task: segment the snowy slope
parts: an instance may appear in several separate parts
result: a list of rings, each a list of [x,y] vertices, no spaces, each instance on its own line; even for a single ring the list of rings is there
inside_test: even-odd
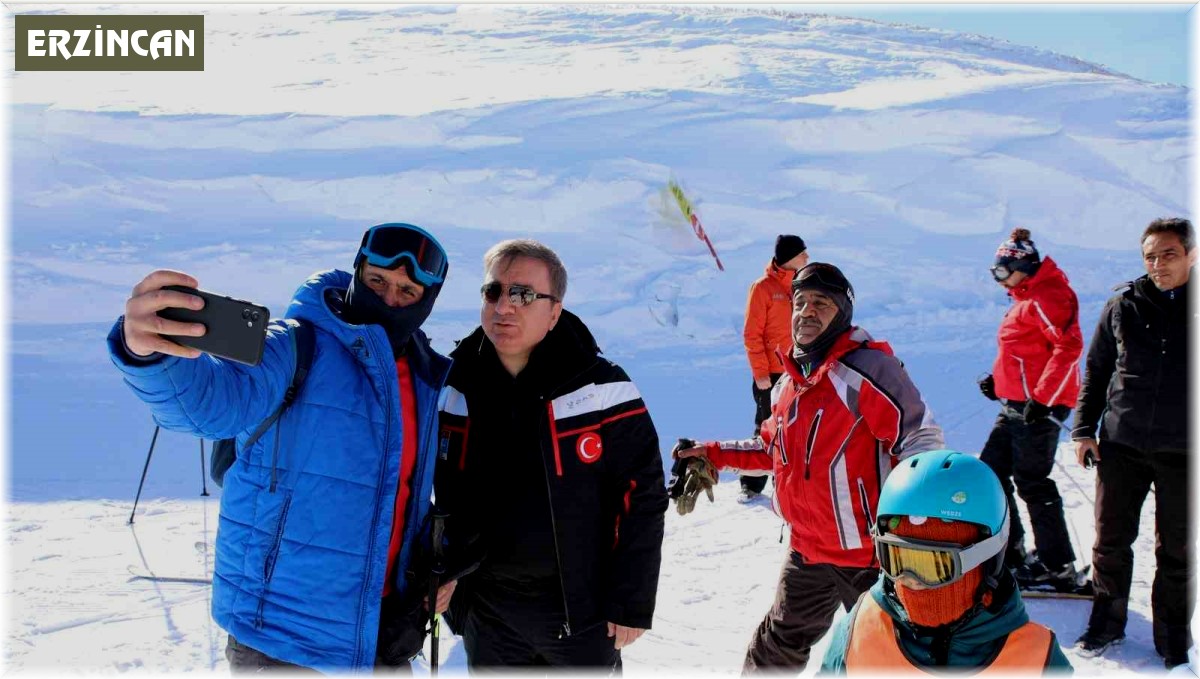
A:
[[[776,233],[800,232],[814,257],[841,265],[859,290],[855,321],[894,344],[955,447],[980,448],[995,412],[972,385],[989,368],[1006,299],[987,273],[993,250],[1013,226],[1023,225],[1069,275],[1081,300],[1080,321],[1088,338],[1110,286],[1138,275],[1137,234],[1155,216],[1189,213],[1188,89],[1140,82],[1083,61],[981,37],[827,16],[722,9],[574,7],[172,7],[166,11],[206,13],[205,73],[10,73],[12,442],[10,543],[33,559],[57,552],[52,533],[74,547],[20,571],[39,609],[11,607],[13,664],[32,668],[74,654],[87,666],[212,667],[211,643],[152,606],[199,612],[206,605],[192,591],[125,583],[129,538],[102,539],[78,528],[115,523],[133,494],[154,427],[108,363],[102,340],[135,281],[162,265],[196,274],[203,287],[261,302],[280,313],[297,284],[315,269],[348,266],[363,228],[379,221],[408,220],[432,228],[451,253],[451,273],[426,330],[443,351],[477,324],[481,254],[497,239],[532,234],[560,251],[572,275],[566,304],[588,322],[606,353],[634,376],[668,450],[675,437],[728,438],[749,434],[752,411],[740,329],[746,289],[767,262]],[[734,522],[762,520],[765,562],[736,551],[706,561],[705,580],[665,578],[663,616],[720,626],[721,667],[735,668],[747,634],[767,603],[779,562],[774,521],[726,503],[689,520],[712,521],[720,543],[746,539]],[[147,497],[194,498],[200,485],[197,442],[180,434],[162,433],[148,477]],[[196,570],[198,525],[171,499],[139,529],[151,566],[155,549]],[[100,643],[112,630],[155,615],[169,619],[171,648],[155,643],[119,654],[89,652],[72,634]],[[684,183],[727,270],[722,273],[662,199],[661,189],[672,174]],[[651,665],[689,656],[686,638],[653,636],[629,654]],[[716,576],[762,561],[761,583],[753,591],[731,592]],[[102,626],[82,624],[33,635],[33,630],[112,614]],[[712,550],[671,535],[666,552]],[[44,612],[77,579],[82,592]],[[1077,503],[1073,520],[1084,531],[1091,508]],[[99,572],[120,587],[111,597],[96,585]]]

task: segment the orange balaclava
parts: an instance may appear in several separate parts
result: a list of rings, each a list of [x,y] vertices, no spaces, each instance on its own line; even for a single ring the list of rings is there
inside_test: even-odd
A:
[[[900,581],[894,581],[896,595],[912,623],[925,627],[937,627],[956,621],[975,604],[975,598],[983,577],[982,565],[968,572],[958,581],[938,588],[918,590],[908,588]],[[898,526],[889,532],[902,537],[921,540],[959,544],[965,546],[973,544],[982,538],[982,530],[973,524],[961,522],[948,522],[935,518],[930,518],[919,524],[913,524],[908,517],[902,517]]]

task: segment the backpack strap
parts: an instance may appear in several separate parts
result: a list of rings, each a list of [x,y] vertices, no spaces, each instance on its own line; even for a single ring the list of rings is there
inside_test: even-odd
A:
[[[295,350],[295,361],[291,382],[285,393],[281,403],[274,412],[255,429],[242,446],[243,450],[249,448],[272,426],[292,403],[302,387],[310,371],[315,348],[315,331],[309,323],[293,319],[284,319],[283,323],[291,327],[289,334]]]

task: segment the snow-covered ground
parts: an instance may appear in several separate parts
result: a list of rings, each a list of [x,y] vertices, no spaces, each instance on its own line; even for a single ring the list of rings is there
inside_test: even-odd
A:
[[[1190,214],[1189,89],[1141,82],[1073,58],[982,37],[860,20],[757,10],[586,6],[284,7],[173,5],[166,12],[206,14],[206,70],[201,73],[8,73],[11,177],[11,462],[5,664],[12,669],[211,669],[223,663],[221,633],[209,622],[204,588],[133,580],[130,570],[202,577],[215,526],[217,498],[197,505],[200,468],[196,440],[168,432],[158,438],[136,536],[124,524],[153,428],[146,410],[122,384],[106,358],[103,339],[134,282],[164,265],[194,273],[204,287],[282,309],[298,283],[314,270],[349,265],[363,228],[399,219],[427,226],[446,244],[453,266],[427,328],[437,348],[447,350],[477,323],[481,254],[498,239],[531,234],[559,250],[572,275],[566,304],[590,325],[607,355],[627,369],[641,389],[667,451],[675,437],[730,438],[749,434],[753,410],[740,330],[746,291],[768,260],[776,233],[801,233],[815,258],[841,265],[857,288],[856,322],[892,343],[939,418],[951,447],[976,452],[985,439],[996,409],[975,390],[974,378],[989,369],[1006,300],[987,272],[995,247],[1015,225],[1031,228],[1038,247],[1065,269],[1081,301],[1080,322],[1088,338],[1112,285],[1139,276],[1138,233],[1153,217]],[[670,521],[657,626],[627,654],[630,668],[736,672],[748,635],[768,605],[782,556],[778,523],[765,507],[738,507],[727,484],[718,504]],[[1158,666],[1147,636],[1152,530],[1142,531],[1129,644],[1107,660],[1080,662],[1095,672]],[[672,175],[685,185],[726,268],[722,274],[661,194]],[[1078,602],[1030,604],[1069,644],[1086,616]],[[1062,482],[1081,543],[1090,544],[1091,506]],[[57,11],[10,2],[8,11]],[[74,4],[68,13],[111,11]]]
[[[208,586],[144,580],[136,576],[206,579],[211,577],[211,552],[219,505],[215,500],[153,500],[139,508],[133,527],[128,526],[131,502],[72,501],[11,504],[7,527],[12,570],[6,595],[11,624],[7,663],[13,669],[44,670],[52,667],[112,671],[142,669],[158,672],[225,670],[224,635],[210,619]],[[655,627],[624,653],[627,674],[738,674],[747,641],[770,605],[787,546],[780,542],[781,525],[765,498],[749,505],[738,505],[736,476],[725,475],[715,491],[715,504],[701,497],[694,512],[681,518],[672,508],[668,511]],[[1161,660],[1155,655],[1149,621],[1154,539],[1152,502],[1147,503],[1135,549],[1136,559],[1127,642],[1102,659],[1079,659],[1069,647],[1086,624],[1087,601],[1027,601],[1031,617],[1054,630],[1073,664],[1082,673],[1161,669]],[[1054,474],[1079,541],[1089,546],[1094,536],[1090,516],[1094,476],[1075,464],[1067,445],[1061,446]],[[442,638],[440,660],[446,671],[464,672],[466,662],[458,639]],[[825,649],[822,641],[806,674],[815,672]]]

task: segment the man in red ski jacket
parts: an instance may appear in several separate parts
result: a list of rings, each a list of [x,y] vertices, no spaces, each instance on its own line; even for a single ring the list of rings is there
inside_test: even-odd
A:
[[[757,629],[747,651],[743,668],[746,673],[769,668],[804,669],[812,646],[827,632],[839,605],[849,609],[879,576],[870,534],[879,491],[890,469],[912,454],[944,447],[942,432],[908,374],[887,343],[873,340],[865,330],[851,325],[855,292],[840,270],[830,264],[814,263],[802,268],[793,282],[792,351],[783,361],[784,373],[772,392],[772,411],[755,438],[743,441],[711,442],[676,452],[679,457],[707,456],[718,468],[774,471],[777,511],[791,525],[791,550],[783,567],[774,604]]]
[[[1057,588],[1074,589],[1078,576],[1074,564],[1075,556],[1065,522],[1062,500],[1054,480],[1048,478],[1053,466],[1060,428],[1049,416],[1062,423],[1074,408],[1080,389],[1079,362],[1084,344],[1078,321],[1078,301],[1065,274],[1050,257],[1041,259],[1028,230],[1019,228],[999,247],[991,270],[996,281],[1006,289],[1013,301],[998,330],[998,351],[991,374],[979,384],[984,395],[1003,406],[980,456],[997,474],[1008,497],[1011,520],[1010,542],[1005,560],[1023,586],[1050,584]],[[1024,548],[1025,533],[1013,498],[1014,486],[1029,512],[1038,558],[1027,557]]]

